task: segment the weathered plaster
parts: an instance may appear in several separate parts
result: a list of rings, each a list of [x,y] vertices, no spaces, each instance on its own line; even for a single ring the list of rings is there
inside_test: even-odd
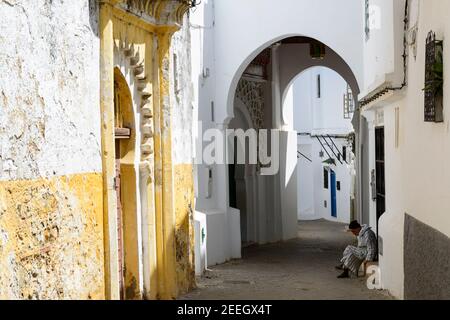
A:
[[[0,11],[2,15],[0,22],[0,120],[0,180],[31,179],[39,177],[59,176],[76,173],[101,171],[100,152],[100,114],[98,109],[99,99],[99,42],[97,36],[97,21],[98,9],[95,1],[77,1],[13,0],[0,2]]]
[[[191,59],[190,40],[189,19],[186,17],[180,30],[176,32],[172,38],[171,50],[172,60],[171,68],[170,72],[172,76],[171,93],[171,102],[173,111],[171,116],[173,132],[172,136],[173,152],[173,160],[175,164],[185,164],[192,163],[194,155],[193,135],[194,115],[193,94],[193,86],[191,78]]]
[[[193,166],[190,164],[176,165],[174,170],[175,180],[175,201],[176,223],[175,235],[176,249],[176,258],[177,264],[176,266],[179,294],[185,293],[195,287],[194,244],[194,230],[193,222],[194,216],[194,210]]]
[[[114,125],[112,118],[113,109],[111,77],[111,68],[118,67],[125,78],[131,92],[135,121],[141,125],[135,127],[137,141],[135,163],[140,169],[137,184],[140,189],[137,208],[135,228],[124,229],[124,239],[129,239],[141,246],[142,257],[136,257],[136,263],[131,266],[135,271],[126,280],[126,287],[131,288],[130,297],[140,298],[141,282],[143,286],[142,298],[176,298],[179,291],[185,291],[178,284],[185,287],[192,279],[187,280],[190,275],[185,273],[180,275],[177,271],[178,265],[189,265],[189,255],[181,257],[182,261],[177,259],[176,253],[177,247],[175,196],[175,182],[176,176],[173,158],[174,149],[179,146],[173,146],[172,131],[174,127],[172,122],[173,108],[172,94],[173,90],[171,47],[172,35],[178,28],[173,25],[153,24],[147,16],[124,11],[120,6],[113,7],[105,3],[101,8],[102,26],[102,48],[101,52],[102,88],[103,144],[104,179],[107,192],[105,196],[105,219],[114,223],[114,191],[111,187],[114,174],[114,146],[112,142],[112,129]],[[111,225],[104,229],[109,239],[105,244],[111,254],[105,258],[113,263],[114,239]],[[111,287],[110,297],[116,293],[113,268],[111,263],[111,270],[106,278]],[[125,243],[125,258],[130,252],[130,247]],[[193,183],[191,178],[187,190],[193,190]],[[123,198],[128,199],[124,188]],[[137,283],[133,287],[133,277]]]
[[[117,196],[114,185],[114,178],[116,174],[115,165],[114,114],[114,46],[112,12],[112,6],[104,2],[100,7],[99,21],[100,31],[100,99],[101,125],[101,151],[103,182],[103,219],[105,262],[105,285],[106,297],[109,299],[119,299],[119,274],[118,243],[117,202]]]
[[[158,93],[155,110],[155,179],[156,219],[158,260],[159,288],[159,293],[158,297],[162,299],[171,299],[176,298],[178,293],[176,271],[175,234],[174,187],[174,183],[172,155],[172,137],[170,95],[170,43],[173,32],[165,30],[161,30],[157,35],[158,51],[157,49],[158,65]]]
[[[184,293],[195,287],[194,244],[194,196],[193,163],[194,146],[193,137],[194,114],[193,97],[193,87],[191,79],[191,58],[190,41],[189,18],[185,16],[181,29],[173,34],[170,51],[172,62],[170,67],[171,83],[170,92],[172,132],[172,157],[174,169],[174,187],[176,223],[175,227],[176,269],[179,294]]]
[[[35,299],[101,299],[105,297],[104,276],[102,198],[100,143],[98,6],[96,1],[0,0],[1,18],[0,23],[0,141],[0,232],[2,236],[0,251],[0,298]]]
[[[126,236],[134,243],[139,255],[133,263],[134,272],[127,284],[131,297],[174,298],[194,282],[189,270],[189,254],[182,257],[183,261],[176,261],[177,240],[181,241],[181,248],[189,250],[190,224],[180,224],[181,236],[176,233],[175,179],[177,175],[174,164],[172,138],[171,63],[170,49],[172,36],[187,8],[187,3],[182,1],[135,1],[153,10],[137,14],[135,5],[129,13],[119,8],[124,1],[103,1],[89,0],[68,2],[61,0],[9,0],[0,2],[2,15],[0,41],[0,179],[0,221],[2,245],[0,249],[0,297],[64,299],[69,298],[119,298],[116,193],[114,187],[115,166],[114,157],[114,69],[117,65],[122,72],[133,63],[131,56],[123,60],[124,43],[134,44],[140,55],[136,62],[145,64],[124,72],[133,95],[137,142],[135,168],[139,168],[129,183],[136,186],[136,206],[131,208],[137,219],[127,226],[132,229]],[[39,226],[41,215],[57,220],[46,230],[43,224],[42,235],[32,228]],[[38,251],[31,254],[33,261],[22,270],[22,253],[29,249]],[[182,173],[183,190],[192,193],[193,183],[188,174]],[[190,211],[191,202],[187,200],[178,206],[181,216]],[[25,240],[10,240],[18,229],[27,231]],[[15,218],[22,207],[27,208],[30,216]],[[177,274],[178,265],[182,265],[183,273]],[[97,219],[89,218],[94,211]],[[134,275],[147,277],[143,281]]]
[[[100,174],[91,173],[43,179],[0,182],[0,299],[100,299],[104,298],[102,192],[102,179]]]

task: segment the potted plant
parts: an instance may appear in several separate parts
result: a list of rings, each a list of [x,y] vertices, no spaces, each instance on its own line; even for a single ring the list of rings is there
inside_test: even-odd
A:
[[[443,122],[443,84],[444,80],[443,75],[443,42],[435,39],[435,34],[431,32],[427,40],[427,51],[426,78],[424,90],[425,92],[425,121],[436,122]]]

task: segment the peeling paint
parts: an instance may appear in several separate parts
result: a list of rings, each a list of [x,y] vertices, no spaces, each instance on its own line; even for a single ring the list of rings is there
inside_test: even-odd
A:
[[[188,17],[185,17],[182,28],[173,35],[170,49],[171,57],[170,73],[171,77],[170,102],[173,110],[171,114],[172,134],[172,153],[174,168],[174,189],[176,221],[175,225],[176,271],[179,294],[183,294],[195,288],[194,243],[193,208],[195,207],[194,200],[193,155],[194,146],[193,137],[194,110],[193,105],[193,86],[191,80],[190,32]]]
[[[164,15],[156,18],[167,22],[154,25],[145,18],[120,9],[121,3],[103,1],[101,11],[97,0],[66,1],[60,0],[0,0],[1,19],[0,24],[0,157],[0,299],[119,299],[116,192],[113,186],[114,171],[114,124],[111,115],[113,108],[113,83],[110,77],[116,62],[115,41],[126,38],[136,44],[145,60],[144,79],[152,95],[149,104],[157,109],[148,124],[154,124],[154,170],[149,178],[148,214],[156,220],[148,225],[150,237],[138,245],[148,247],[146,265],[136,257],[136,272],[130,274],[125,284],[126,298],[158,297],[172,298],[194,286],[192,217],[193,197],[192,159],[184,160],[192,142],[189,124],[192,120],[192,107],[188,102],[190,93],[177,90],[175,107],[183,113],[173,112],[172,60],[169,49],[173,33],[179,28],[172,23],[179,20],[187,7],[180,2],[180,8],[168,7]],[[174,70],[179,83],[190,80],[189,57],[188,20],[172,46],[181,58],[182,65]],[[148,278],[145,283],[153,292],[141,292],[144,273]],[[138,230],[131,230],[126,237],[141,239]],[[125,256],[132,256],[137,252],[126,249]],[[171,131],[181,128],[174,139]],[[140,205],[131,211],[141,214]],[[173,114],[180,115],[173,124]]]
[[[102,179],[100,174],[80,174],[46,179],[0,182],[0,299],[104,299],[103,242]]]
[[[71,1],[17,0],[8,2],[0,1],[0,11],[2,15],[0,22],[0,79],[0,129],[1,161],[9,162],[5,159],[20,159],[20,163],[3,163],[0,173],[0,180],[32,179],[44,176],[64,175],[85,172],[101,172],[100,145],[99,80],[99,41],[95,23],[98,12],[97,6],[87,1]]]
[[[194,120],[194,104],[193,106],[194,90],[191,78],[191,64],[189,20],[186,17],[182,28],[173,35],[171,47],[171,52],[173,63],[171,64],[170,73],[172,75],[171,98],[172,110],[173,110],[171,119],[172,123],[172,130],[173,160],[175,164],[188,164],[193,162],[194,154],[193,130]]]
[[[194,235],[193,226],[194,212],[193,214],[194,202],[193,175],[193,166],[189,164],[183,165],[176,165],[174,170],[175,180],[175,201],[176,223],[175,237],[176,245],[176,259],[177,263],[176,268],[178,283],[180,294],[184,294],[195,287],[195,278]]]

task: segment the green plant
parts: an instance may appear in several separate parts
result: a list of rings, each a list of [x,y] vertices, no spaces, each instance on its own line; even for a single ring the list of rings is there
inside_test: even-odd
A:
[[[336,165],[336,163],[335,159],[330,158],[322,162],[325,164],[332,165]]]
[[[432,91],[435,96],[443,94],[443,57],[442,50],[439,50],[436,56],[436,60],[433,66],[431,71],[433,76],[432,78],[433,80],[427,82],[425,88],[422,90],[427,91]]]

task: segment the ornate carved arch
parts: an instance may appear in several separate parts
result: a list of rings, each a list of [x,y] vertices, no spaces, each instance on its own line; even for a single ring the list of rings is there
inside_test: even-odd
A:
[[[263,128],[264,124],[264,99],[263,84],[260,82],[252,81],[242,78],[239,83],[236,92],[236,97],[240,99],[244,103],[247,108],[252,120],[253,127],[257,130]]]

